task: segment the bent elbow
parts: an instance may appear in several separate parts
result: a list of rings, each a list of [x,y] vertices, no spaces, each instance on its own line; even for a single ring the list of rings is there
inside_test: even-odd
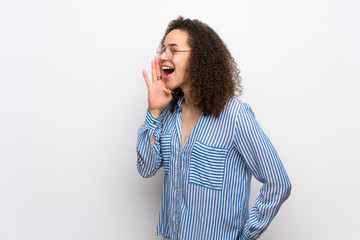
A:
[[[144,178],[149,178],[153,176],[154,174],[153,175],[150,171],[150,173],[144,170],[145,169],[138,168],[138,171],[141,177]]]
[[[138,160],[137,167],[138,172],[141,176],[141,177],[145,178],[149,178],[156,174],[157,170],[159,170],[155,168],[157,167],[147,165],[142,161]]]
[[[284,195],[283,193],[284,197],[283,196],[284,200],[284,201],[290,196],[292,188],[292,185],[289,179],[283,186],[283,191]]]
[[[145,166],[143,162],[142,161],[138,161],[137,166],[138,173],[139,173],[141,177],[145,178],[149,178],[150,176],[149,172],[147,171]]]

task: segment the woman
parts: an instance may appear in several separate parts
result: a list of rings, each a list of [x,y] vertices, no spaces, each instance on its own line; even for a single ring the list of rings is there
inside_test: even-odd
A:
[[[157,173],[160,167],[164,167],[164,185],[159,219],[156,234],[172,239],[240,239],[245,240],[258,238],[266,229],[278,211],[281,204],[289,197],[291,186],[290,181],[274,147],[259,126],[250,107],[233,96],[237,93],[241,93],[239,70],[225,45],[218,35],[207,25],[197,20],[185,19],[181,17],[170,22],[161,42],[160,56],[152,61],[152,82],[143,70],[143,74],[148,90],[148,109],[145,121],[138,131],[137,153],[138,159],[137,165],[139,173],[144,177],[150,177]],[[263,185],[255,204],[249,215],[248,205],[250,192],[250,181],[253,174]]]

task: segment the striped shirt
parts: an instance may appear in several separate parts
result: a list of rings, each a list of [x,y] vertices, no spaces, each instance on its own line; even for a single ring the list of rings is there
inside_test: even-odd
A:
[[[243,240],[256,239],[264,232],[277,213],[281,205],[290,195],[291,185],[289,179],[276,151],[266,135],[259,126],[249,105],[235,98],[230,98],[218,118],[202,115],[181,150],[182,104],[183,98],[180,98],[174,113],[169,112],[169,107],[164,108],[159,118],[154,118],[148,111],[143,125],[139,128],[137,142],[137,167],[140,174],[146,178],[155,175],[162,166],[164,170],[164,183],[158,224],[155,234],[179,240],[239,239]],[[249,214],[249,206],[250,184],[252,175],[263,184],[255,203]],[[151,135],[155,135],[155,145],[151,143]]]

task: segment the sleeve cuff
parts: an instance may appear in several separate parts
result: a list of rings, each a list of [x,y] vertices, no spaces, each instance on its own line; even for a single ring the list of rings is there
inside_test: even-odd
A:
[[[253,240],[244,236],[240,236],[242,237],[239,239],[244,240]]]
[[[160,117],[158,118],[154,118],[151,113],[147,109],[146,117],[145,121],[149,128],[154,130],[154,128],[155,130],[160,121]]]
[[[244,232],[243,232],[240,237],[240,240],[254,240],[252,239]]]

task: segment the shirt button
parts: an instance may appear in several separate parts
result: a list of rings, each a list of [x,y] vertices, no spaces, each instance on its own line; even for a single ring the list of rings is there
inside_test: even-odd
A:
[[[180,169],[178,172],[179,176],[181,173]]]
[[[180,193],[180,190],[178,190],[178,193]]]
[[[177,212],[179,212],[179,209],[177,209]]]
[[[156,125],[156,123],[154,122],[151,124]]]

